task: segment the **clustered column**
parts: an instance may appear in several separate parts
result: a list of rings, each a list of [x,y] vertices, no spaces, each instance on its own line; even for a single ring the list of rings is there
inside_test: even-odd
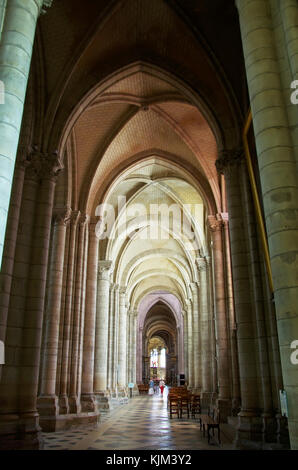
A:
[[[49,278],[49,294],[45,314],[45,345],[43,353],[42,375],[41,378],[40,395],[38,402],[39,413],[49,416],[53,415],[55,416],[59,413],[58,404],[58,399],[56,395],[56,383],[57,361],[59,334],[62,285],[64,256],[66,232],[66,226],[69,221],[71,212],[70,207],[57,211],[54,215],[52,245],[53,246],[51,256]]]
[[[88,255],[86,289],[86,305],[84,331],[83,357],[82,374],[82,385],[81,406],[83,412],[95,412],[94,382],[94,358],[95,338],[96,316],[97,282],[98,252],[98,245],[99,241],[96,235],[95,226],[96,228],[96,219],[91,217],[89,227],[89,234]]]
[[[218,364],[217,370],[218,372],[218,386],[219,390],[218,401],[221,411],[221,415],[223,420],[227,418],[230,414],[231,408],[230,374],[228,358],[228,341],[227,318],[226,305],[225,282],[225,274],[223,260],[222,227],[222,222],[218,217],[212,216],[208,216],[209,228],[211,232],[213,256],[214,260],[215,302],[216,320],[217,354]]]
[[[119,315],[119,340],[118,363],[118,382],[119,392],[123,392],[126,387],[126,362],[127,352],[126,350],[127,346],[126,342],[127,320],[126,293],[125,288],[121,287],[120,290]]]
[[[290,443],[293,449],[298,449],[298,410],[296,405],[298,398],[298,380],[297,365],[290,360],[292,351],[291,347],[292,341],[298,339],[297,304],[298,291],[297,278],[298,235],[297,221],[298,201],[298,185],[297,166],[287,111],[282,85],[282,76],[277,55],[278,44],[274,35],[273,20],[273,2],[241,0],[237,0],[248,87],[250,97],[263,200],[273,280],[279,340],[284,386],[288,396]],[[292,11],[292,18],[297,17],[297,2]],[[291,24],[292,35],[297,34],[297,25]],[[289,26],[284,21],[285,35],[289,35]],[[288,86],[287,99],[290,99],[290,82]],[[275,105],[273,114],[272,109],[273,101]],[[282,8],[283,18],[285,4]],[[290,60],[292,65],[294,55]]]
[[[192,295],[193,322],[192,340],[193,344],[193,368],[194,374],[193,381],[194,391],[199,394],[201,390],[201,355],[200,342],[199,319],[199,312],[198,291],[198,287],[196,282],[190,284]]]
[[[200,288],[199,292],[200,308],[200,322],[199,322],[201,342],[201,359],[202,381],[202,389],[201,391],[202,403],[209,403],[212,395],[212,362],[211,339],[211,328],[212,314],[208,307],[208,295],[207,272],[207,266],[205,258],[196,258],[199,274],[199,282]]]

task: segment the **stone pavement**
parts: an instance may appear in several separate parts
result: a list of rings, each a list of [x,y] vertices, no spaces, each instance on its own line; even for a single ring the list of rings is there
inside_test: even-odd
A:
[[[186,417],[181,419],[175,418],[170,419],[167,407],[167,396],[136,396],[128,402],[102,415],[99,425],[95,428],[84,428],[52,433],[43,433],[45,450],[119,450],[218,450],[222,449],[227,450],[233,449],[233,444],[224,429],[221,430],[221,447],[217,441],[217,431],[208,446],[207,439],[200,430],[198,420]]]

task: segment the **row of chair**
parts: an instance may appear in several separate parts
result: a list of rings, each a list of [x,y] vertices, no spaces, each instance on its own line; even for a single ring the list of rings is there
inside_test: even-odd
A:
[[[201,432],[202,430],[204,438],[207,431],[208,445],[210,442],[210,435],[211,429],[214,437],[214,430],[217,429],[218,435],[218,441],[220,445],[220,414],[218,408],[214,406],[209,406],[207,414],[201,412],[201,405],[200,396],[193,394],[185,389],[171,389],[168,396],[168,406],[171,419],[176,414],[178,418],[182,418],[184,411],[189,419],[191,414],[192,418],[198,417]]]
[[[171,418],[176,414],[178,418],[182,418],[184,413],[189,417],[195,418],[196,414],[201,414],[201,409],[200,396],[192,394],[186,390],[170,390],[168,397],[168,406],[170,417]]]

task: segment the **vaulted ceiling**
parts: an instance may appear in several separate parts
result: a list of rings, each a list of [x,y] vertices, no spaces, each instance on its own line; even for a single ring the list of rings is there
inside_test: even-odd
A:
[[[66,168],[58,183],[55,199],[56,206],[67,205],[90,216],[99,215],[104,218],[104,208],[108,206],[113,213],[108,236],[100,240],[100,258],[113,260],[115,267],[112,280],[127,289],[131,306],[136,309],[147,295],[161,291],[176,298],[183,311],[191,295],[189,285],[197,280],[196,258],[210,253],[210,242],[206,225],[207,216],[223,211],[225,206],[223,180],[216,172],[215,163],[220,150],[238,145],[241,133],[242,122],[247,110],[246,87],[237,12],[234,2],[198,0],[97,0],[59,0],[39,22],[33,63],[35,88],[39,97],[36,101],[36,135],[42,135],[44,151],[57,151]],[[157,217],[148,219],[151,204],[175,205],[179,210],[168,225]],[[185,213],[190,229],[188,233],[175,231],[172,224]],[[138,214],[135,209],[141,205],[146,213]],[[125,201],[119,209],[119,198]],[[156,230],[157,236],[152,238],[152,230]]]

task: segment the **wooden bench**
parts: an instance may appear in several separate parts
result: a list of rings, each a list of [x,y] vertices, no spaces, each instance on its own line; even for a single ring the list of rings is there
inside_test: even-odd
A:
[[[202,414],[198,416],[200,421],[200,429],[204,428],[203,429],[203,436],[205,436],[205,431],[207,430],[208,445],[210,442],[210,432],[212,428],[213,435],[214,437],[214,429],[217,429],[218,435],[218,440],[219,444],[221,444],[220,437],[220,414],[218,408],[214,407],[215,408],[209,408],[208,414]]]

